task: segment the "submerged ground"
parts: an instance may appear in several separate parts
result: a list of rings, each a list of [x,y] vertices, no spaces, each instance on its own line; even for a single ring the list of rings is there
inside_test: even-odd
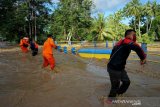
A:
[[[39,53],[36,57],[32,57],[30,53],[25,54],[21,53],[19,47],[10,47],[6,46],[0,50],[0,107],[101,107],[106,106],[101,99],[104,95],[105,97],[109,93],[110,87],[110,83],[108,74],[106,70],[107,60],[90,59],[86,59],[82,58],[77,55],[66,54],[58,52],[54,49],[54,54],[56,61],[56,69],[59,73],[50,72],[49,68],[43,69],[41,67],[43,61],[41,54],[41,48]],[[129,60],[127,64],[127,69],[129,76],[131,80],[131,85],[128,91],[124,96],[136,100],[141,100],[141,105],[145,107],[148,105],[149,107],[153,106],[158,107],[160,100],[160,63],[148,62],[148,64],[144,66],[140,66],[138,61],[131,61]],[[160,61],[160,56],[154,56],[149,55],[148,57],[152,60]],[[134,59],[136,56],[134,54],[129,57]],[[125,106],[124,104],[119,106]]]

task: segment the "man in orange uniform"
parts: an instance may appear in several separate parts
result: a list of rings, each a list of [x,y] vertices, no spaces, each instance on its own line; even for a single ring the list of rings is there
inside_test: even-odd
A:
[[[22,52],[27,53],[28,52],[28,48],[27,48],[29,45],[28,41],[29,43],[29,41],[27,37],[25,37],[20,40],[20,45]]]
[[[44,62],[43,63],[43,67],[47,67],[50,63],[51,70],[53,70],[55,66],[55,60],[53,56],[53,53],[52,48],[56,48],[57,47],[54,42],[52,36],[53,35],[48,35],[48,37],[46,41],[45,41],[43,46],[43,50],[42,53],[43,51],[43,56]]]

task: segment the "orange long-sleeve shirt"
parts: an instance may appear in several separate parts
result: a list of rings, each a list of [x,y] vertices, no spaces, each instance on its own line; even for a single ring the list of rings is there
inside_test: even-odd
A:
[[[28,41],[24,39],[21,39],[20,41],[20,45],[22,52],[26,53],[27,51],[28,53],[28,48],[23,45],[27,45],[25,46],[29,45]]]
[[[29,45],[28,41],[24,39],[21,39],[20,42],[20,46],[23,46],[24,44]]]
[[[23,38],[22,40],[21,38],[20,43],[20,44],[18,45],[23,46]]]
[[[43,55],[49,54],[53,54],[52,48],[56,48],[56,46],[52,38],[48,38],[44,43],[43,48]]]

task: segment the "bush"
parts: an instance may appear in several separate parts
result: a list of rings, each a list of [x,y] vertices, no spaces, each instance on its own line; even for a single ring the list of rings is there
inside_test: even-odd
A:
[[[149,35],[147,33],[143,34],[140,38],[140,35],[138,38],[138,42],[145,43],[152,43],[154,41],[154,37],[153,34],[149,34]]]

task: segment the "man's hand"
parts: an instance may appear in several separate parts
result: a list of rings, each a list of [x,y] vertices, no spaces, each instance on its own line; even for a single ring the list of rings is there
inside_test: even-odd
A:
[[[57,46],[55,46],[55,49],[57,49]]]
[[[142,65],[146,64],[146,59],[142,60],[140,62],[141,66]]]

